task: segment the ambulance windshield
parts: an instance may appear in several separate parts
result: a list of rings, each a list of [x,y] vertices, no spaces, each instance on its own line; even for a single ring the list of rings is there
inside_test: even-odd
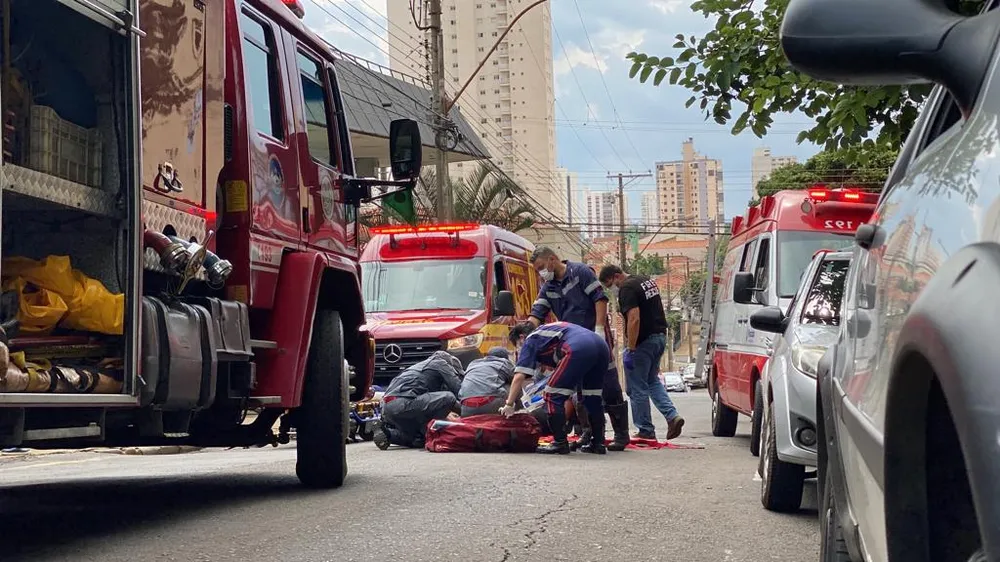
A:
[[[419,260],[395,262],[368,261],[362,263],[363,294],[366,312],[392,312],[443,309],[470,309],[481,310],[485,308],[485,281],[486,261],[481,258],[456,260]]]
[[[823,249],[836,250],[850,249],[854,241],[853,235],[818,231],[780,231],[777,235],[778,243],[777,266],[778,280],[777,289],[779,297],[790,298],[794,296],[800,284],[802,275],[810,263],[816,252]]]

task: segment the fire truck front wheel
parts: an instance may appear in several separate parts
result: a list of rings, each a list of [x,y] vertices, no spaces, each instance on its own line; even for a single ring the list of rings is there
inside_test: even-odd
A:
[[[312,340],[310,346],[301,404],[295,414],[297,433],[297,458],[296,473],[303,485],[312,488],[335,488],[342,485],[347,475],[346,440],[349,430],[349,387],[345,369],[343,328],[338,311],[316,310]]]

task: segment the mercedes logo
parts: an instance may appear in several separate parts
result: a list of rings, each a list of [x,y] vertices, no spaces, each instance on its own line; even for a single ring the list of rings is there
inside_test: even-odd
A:
[[[393,343],[386,346],[383,352],[383,356],[386,361],[391,364],[397,363],[401,360],[402,356],[402,350],[400,346]]]

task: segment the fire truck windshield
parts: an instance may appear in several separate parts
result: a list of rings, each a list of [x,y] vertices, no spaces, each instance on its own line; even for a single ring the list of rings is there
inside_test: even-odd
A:
[[[485,308],[485,294],[486,262],[481,258],[456,260],[419,260],[395,262],[368,261],[362,263],[362,274],[365,308],[366,312],[391,312],[445,309],[470,309],[481,310]]]
[[[835,250],[848,249],[853,245],[854,239],[853,234],[838,234],[829,232],[807,231],[780,231],[777,233],[778,295],[782,298],[790,298],[794,296],[800,284],[802,275],[817,251],[824,249]]]

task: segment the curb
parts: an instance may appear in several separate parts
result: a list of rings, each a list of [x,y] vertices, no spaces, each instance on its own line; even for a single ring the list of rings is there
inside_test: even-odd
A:
[[[202,450],[204,447],[186,446],[153,446],[151,447],[130,447],[106,448],[60,449],[27,449],[22,451],[0,452],[0,458],[31,457],[41,457],[61,454],[80,453],[112,454],[125,455],[170,455],[191,453]]]

